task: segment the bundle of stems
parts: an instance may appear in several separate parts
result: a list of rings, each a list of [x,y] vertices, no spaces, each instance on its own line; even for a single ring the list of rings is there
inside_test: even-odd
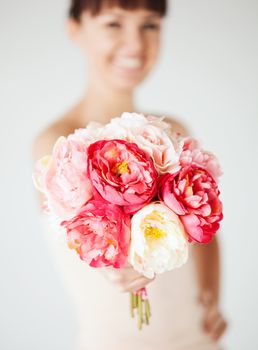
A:
[[[144,323],[148,326],[151,315],[150,304],[148,299],[147,294],[146,288],[142,288],[138,290],[130,293],[130,309],[131,317],[133,317],[134,319],[135,313],[135,309],[137,314],[138,322],[138,329],[141,330]]]

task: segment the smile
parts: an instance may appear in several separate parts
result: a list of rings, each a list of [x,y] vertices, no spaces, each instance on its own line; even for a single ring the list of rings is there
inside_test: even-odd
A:
[[[138,69],[142,68],[142,60],[137,58],[120,58],[116,60],[116,66],[120,67],[118,68],[133,69]]]

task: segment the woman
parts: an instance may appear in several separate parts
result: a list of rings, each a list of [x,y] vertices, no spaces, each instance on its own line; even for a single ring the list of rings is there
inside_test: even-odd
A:
[[[207,350],[220,349],[217,341],[226,329],[226,323],[219,310],[219,249],[216,236],[206,247],[192,244],[190,248],[190,257],[188,263],[179,269],[158,276],[152,280],[146,278],[135,271],[129,265],[119,271],[112,268],[94,269],[89,267],[72,251],[68,249],[63,239],[55,239],[58,228],[43,219],[47,238],[51,245],[56,262],[68,289],[77,311],[79,332],[77,349],[84,350],[122,349],[127,350],[155,350],[159,347],[163,350],[203,349]],[[162,20],[166,13],[166,0],[160,0],[109,0],[72,0],[68,21],[68,32],[70,37],[82,51],[88,61],[88,85],[80,101],[63,116],[51,125],[36,138],[33,150],[34,161],[51,152],[53,144],[60,135],[68,135],[78,128],[83,127],[91,120],[105,123],[115,116],[119,116],[123,112],[137,111],[134,102],[134,93],[136,88],[152,70],[158,58]],[[130,319],[128,309],[129,299],[128,292],[147,285],[153,313],[150,325],[139,332],[134,320]],[[171,119],[167,119],[175,130],[186,136],[186,130],[181,124]]]

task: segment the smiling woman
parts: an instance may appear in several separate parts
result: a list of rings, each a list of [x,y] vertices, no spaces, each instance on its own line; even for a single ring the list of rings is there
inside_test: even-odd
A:
[[[112,1],[74,1],[70,10],[69,32],[74,41],[76,41],[87,55],[91,67],[90,73],[98,79],[104,80],[114,88],[125,89],[132,89],[144,79],[150,71],[155,63],[159,52],[161,21],[166,11],[166,1],[128,1],[114,0]]]
[[[118,270],[111,268],[92,269],[72,251],[55,239],[59,226],[50,226],[42,213],[46,236],[52,248],[54,258],[73,300],[78,317],[78,350],[101,350],[105,349],[142,350],[202,350],[216,350],[221,349],[215,340],[219,338],[225,329],[225,323],[218,309],[218,246],[215,238],[211,246],[195,252],[198,269],[198,278],[195,274],[193,255],[194,249],[190,249],[190,259],[182,268],[168,272],[153,279],[147,278],[128,265]],[[135,90],[154,68],[158,58],[163,18],[166,13],[166,0],[72,0],[67,21],[68,34],[75,45],[80,49],[88,67],[87,86],[81,98],[71,109],[41,132],[35,140],[33,151],[34,161],[51,152],[53,145],[59,136],[73,133],[75,129],[83,128],[91,121],[106,123],[112,118],[120,115],[124,112],[138,112],[134,100]],[[153,313],[150,325],[139,332],[125,310],[128,303],[128,292],[147,286],[149,291]],[[187,135],[186,130],[181,123],[168,119],[175,131]],[[209,302],[205,299],[206,304],[197,303],[197,296],[201,302],[208,292]],[[202,326],[202,322],[206,324],[206,331]]]

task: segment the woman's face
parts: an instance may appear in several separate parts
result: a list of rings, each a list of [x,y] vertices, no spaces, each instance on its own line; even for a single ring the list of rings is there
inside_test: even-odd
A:
[[[160,43],[160,35],[161,17],[156,13],[146,9],[126,10],[118,7],[104,8],[98,15],[92,16],[87,10],[82,14],[80,24],[69,19],[70,33],[73,39],[80,47],[88,59],[89,67],[89,71],[91,82],[107,83],[109,87],[130,90],[137,86],[148,74],[157,60]]]

